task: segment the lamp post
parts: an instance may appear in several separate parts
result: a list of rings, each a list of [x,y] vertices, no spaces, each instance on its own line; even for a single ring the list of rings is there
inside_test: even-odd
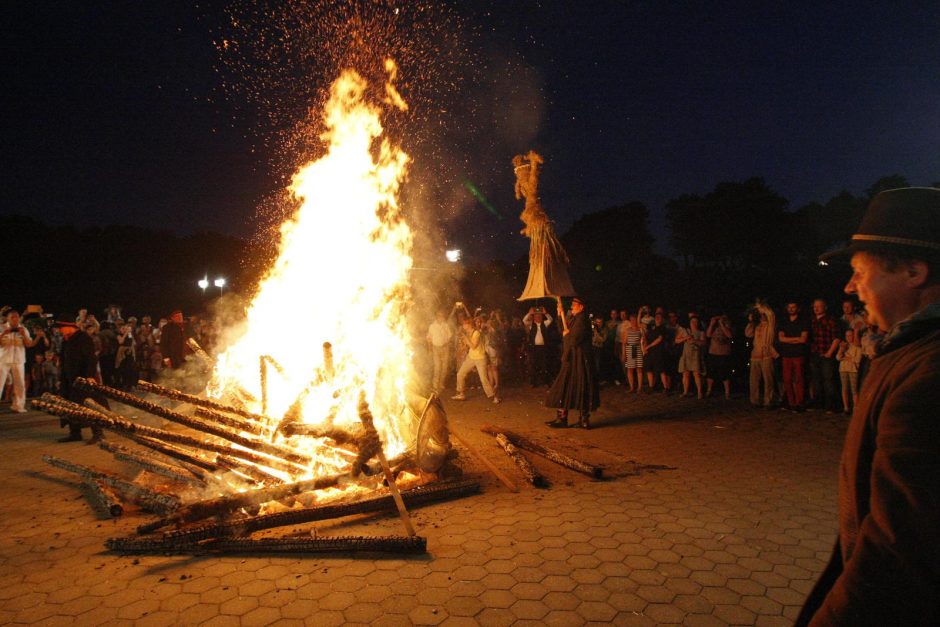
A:
[[[198,281],[197,282],[198,287],[202,288],[203,294],[205,294],[205,291],[209,285],[209,282],[206,276]]]
[[[220,297],[222,296],[224,291],[224,287],[226,283],[226,279],[219,277],[214,280],[214,285],[220,289]]]

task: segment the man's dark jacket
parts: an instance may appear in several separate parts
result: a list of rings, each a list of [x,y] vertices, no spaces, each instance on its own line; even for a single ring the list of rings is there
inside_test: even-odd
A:
[[[839,533],[834,553],[821,578],[807,600],[796,625],[940,625],[940,304],[933,304],[887,336],[877,357],[873,360],[848,429],[839,473]]]

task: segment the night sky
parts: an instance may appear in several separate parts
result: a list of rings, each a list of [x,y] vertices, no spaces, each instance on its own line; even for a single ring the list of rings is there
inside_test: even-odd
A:
[[[858,194],[883,175],[900,174],[923,186],[940,178],[940,4],[861,3],[863,7],[839,3],[493,2],[453,3],[438,27],[459,37],[464,52],[447,56],[451,68],[466,64],[465,80],[448,97],[461,105],[435,111],[420,134],[395,138],[415,156],[413,186],[437,180],[428,194],[411,193],[452,245],[460,245],[472,257],[515,257],[527,247],[516,218],[522,206],[512,198],[512,155],[535,147],[546,159],[541,198],[562,233],[579,215],[637,199],[648,205],[661,251],[667,251],[662,215],[665,201],[684,193],[706,193],[719,182],[761,176],[795,208],[811,201],[824,202],[844,188]],[[224,88],[217,41],[232,12],[226,2],[37,2],[4,2],[5,22],[1,212],[31,215],[56,225],[134,224],[186,233],[209,230],[249,237],[261,228],[257,207],[284,183],[284,149],[256,105],[246,106],[237,90]],[[502,216],[495,216],[467,193],[463,182],[473,182]],[[420,62],[435,65],[430,53]],[[407,78],[401,93],[409,100]],[[289,103],[301,112],[306,103]]]

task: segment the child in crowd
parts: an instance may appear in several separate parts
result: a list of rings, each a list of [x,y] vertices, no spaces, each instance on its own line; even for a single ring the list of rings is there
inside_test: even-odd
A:
[[[42,375],[45,385],[45,391],[58,394],[60,390],[60,369],[56,353],[52,351],[48,351],[45,355],[45,359],[42,365]]]

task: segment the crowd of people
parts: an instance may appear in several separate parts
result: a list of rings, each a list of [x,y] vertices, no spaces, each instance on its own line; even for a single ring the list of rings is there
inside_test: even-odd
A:
[[[74,315],[56,317],[43,311],[41,306],[29,305],[22,314],[7,305],[0,310],[0,383],[3,399],[9,399],[14,412],[24,413],[26,396],[37,397],[47,392],[68,396],[69,344],[77,346],[87,339],[95,360],[94,370],[79,376],[93,376],[106,385],[131,391],[140,379],[151,381],[165,368],[177,368],[182,365],[187,339],[192,338],[203,347],[212,343],[211,326],[195,315],[184,318],[181,312],[176,311],[154,323],[151,315],[124,317],[119,306],[111,305],[103,311],[101,317],[83,308]]]
[[[812,409],[850,412],[857,399],[859,386],[883,332],[864,318],[855,299],[842,300],[840,317],[830,316],[825,299],[815,299],[807,316],[799,302],[789,302],[778,313],[762,301],[751,306],[737,325],[726,311],[704,316],[695,311],[679,312],[661,307],[642,306],[637,310],[613,309],[607,317],[590,314],[593,370],[598,385],[620,386],[629,393],[661,393],[701,399],[718,395],[730,401],[734,387],[740,385],[751,404],[764,408],[778,407],[796,412]],[[562,332],[558,318],[542,307],[530,307],[524,316],[506,317],[500,309],[471,311],[460,301],[449,311],[439,310],[429,327],[426,340],[432,363],[431,388],[442,395],[452,377],[456,385],[455,400],[465,400],[468,376],[476,372],[475,382],[493,402],[500,402],[501,382],[524,383],[534,387],[551,385],[561,365]]]

